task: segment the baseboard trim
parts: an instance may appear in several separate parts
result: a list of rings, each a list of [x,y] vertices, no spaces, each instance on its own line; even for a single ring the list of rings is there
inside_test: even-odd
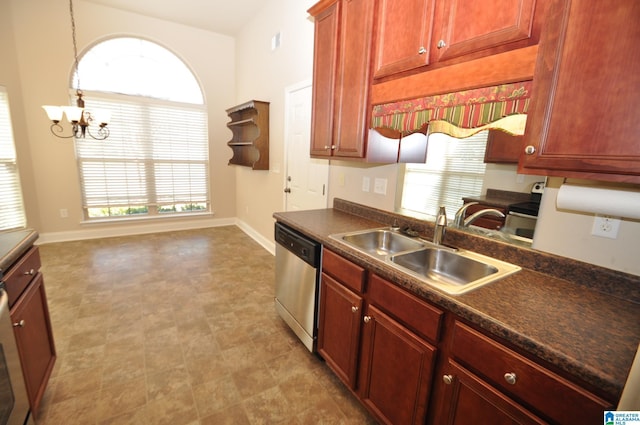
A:
[[[221,219],[211,219],[188,221],[166,221],[155,223],[149,223],[129,225],[119,228],[111,226],[107,228],[94,227],[81,230],[64,232],[52,232],[40,233],[36,244],[40,245],[52,243],[105,238],[112,237],[127,236],[174,231],[189,230],[213,227],[218,227],[232,225],[238,225],[238,218],[225,218]],[[242,229],[248,234],[255,239],[253,235],[246,230]]]
[[[275,256],[275,245],[274,241],[266,238],[250,226],[245,222],[238,219],[236,225],[244,232],[253,239],[265,249]]]

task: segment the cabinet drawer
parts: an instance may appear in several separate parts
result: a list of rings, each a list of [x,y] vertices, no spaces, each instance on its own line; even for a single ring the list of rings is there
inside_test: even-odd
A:
[[[338,280],[343,284],[353,290],[362,293],[364,288],[365,273],[365,269],[357,265],[326,249],[323,250],[322,266],[322,270]]]
[[[562,423],[593,423],[593,418],[601,417],[604,410],[612,408],[612,405],[573,383],[559,376],[480,333],[463,324],[456,322],[452,342],[452,356],[502,390],[555,422]]]
[[[41,263],[38,246],[34,246],[23,255],[9,270],[2,280],[5,282],[8,298],[10,308],[23,292],[29,283],[37,273],[41,266]]]
[[[415,296],[405,291],[393,284],[375,275],[371,275],[367,291],[370,303],[378,306],[410,328],[421,336],[433,342],[437,342],[440,337],[441,323],[444,313],[440,310]]]

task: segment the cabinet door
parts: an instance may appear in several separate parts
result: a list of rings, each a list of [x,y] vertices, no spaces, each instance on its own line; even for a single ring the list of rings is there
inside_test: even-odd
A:
[[[443,386],[443,401],[438,405],[440,408],[439,415],[434,423],[445,425],[474,425],[481,424],[504,425],[515,425],[542,424],[546,423],[500,392],[450,359],[445,369],[445,374],[437,384]]]
[[[360,372],[360,394],[363,401],[385,424],[424,424],[435,359],[435,349],[378,309],[370,304],[364,317],[362,350]]]
[[[524,146],[522,144],[523,136],[515,136],[499,130],[489,130],[484,160],[485,163],[508,163],[517,164]]]
[[[378,30],[374,61],[374,77],[378,78],[413,69],[429,64],[429,51],[431,43],[431,35],[433,24],[434,0],[379,0],[378,19]]]
[[[537,60],[531,107],[524,136],[525,153],[520,158],[519,171],[523,173],[640,183],[640,145],[638,138],[640,123],[633,108],[640,97],[640,54],[638,48],[640,44],[640,2],[624,0],[593,2],[557,0],[550,9]]]
[[[343,0],[340,22],[340,37],[338,69],[336,77],[334,127],[334,137],[335,145],[334,156],[362,158],[365,156],[366,138],[369,121],[369,95],[371,80],[370,66],[374,15],[374,2],[370,0]]]
[[[362,297],[351,291],[325,273],[322,273],[319,307],[318,340],[318,351],[338,377],[352,389],[356,389],[357,370],[363,301]]]
[[[14,325],[14,331],[27,391],[32,412],[35,416],[56,359],[56,355],[42,274],[38,273],[24,294],[16,303],[11,311],[11,318]]]
[[[536,0],[493,0],[489,6],[486,2],[466,0],[449,0],[441,2],[442,27],[434,33],[432,51],[435,57],[434,61],[442,61],[488,49],[515,43],[512,48],[524,47],[529,44],[529,39],[532,34],[533,21],[536,4]]]
[[[338,28],[340,12],[340,2],[335,2],[315,17],[314,61],[313,76],[313,88],[311,138],[311,146],[310,153],[314,156],[331,156],[333,141],[333,123],[335,88],[335,77],[337,69],[338,49]]]

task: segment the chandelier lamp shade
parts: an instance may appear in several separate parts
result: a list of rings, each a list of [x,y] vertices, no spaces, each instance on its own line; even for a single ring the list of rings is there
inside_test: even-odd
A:
[[[62,138],[84,138],[87,134],[91,137],[97,140],[105,140],[109,135],[109,130],[107,127],[110,117],[109,111],[102,110],[98,110],[92,113],[84,109],[83,92],[79,88],[76,92],[76,106],[55,106],[47,105],[43,106],[49,118],[52,122],[50,129],[55,136]],[[65,131],[61,123],[64,114],[67,120],[71,125],[71,134],[64,134]],[[97,132],[91,132],[91,126],[95,122],[98,126]]]
[[[77,83],[76,94],[76,106],[55,106],[47,105],[43,106],[48,116],[52,123],[50,127],[51,132],[57,137],[64,138],[83,138],[87,135],[96,140],[104,140],[109,136],[110,131],[107,127],[110,117],[109,111],[100,111],[96,110],[93,114],[85,109],[82,90],[80,88],[80,78],[78,70],[78,58],[76,36],[76,29],[73,8],[73,0],[69,0],[69,6],[71,21],[73,47],[75,64],[75,75]],[[60,124],[62,120],[63,114],[71,125],[71,132],[65,132],[64,127]],[[91,128],[92,124],[96,124],[99,128],[92,132]]]

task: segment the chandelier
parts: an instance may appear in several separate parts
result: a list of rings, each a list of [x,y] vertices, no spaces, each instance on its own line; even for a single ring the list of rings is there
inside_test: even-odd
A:
[[[52,122],[50,129],[52,133],[57,137],[64,138],[84,138],[87,134],[94,139],[99,140],[105,140],[109,135],[109,130],[107,127],[110,117],[109,111],[96,111],[92,113],[84,109],[83,91],[80,88],[80,78],[78,70],[78,60],[76,36],[76,29],[73,8],[73,1],[69,0],[69,4],[70,12],[75,65],[75,75],[77,83],[76,96],[76,106],[55,106],[47,105],[43,106],[49,118]],[[60,123],[62,119],[64,113],[71,126],[71,134],[64,134],[65,130]],[[90,126],[96,122],[98,128],[93,133]]]

